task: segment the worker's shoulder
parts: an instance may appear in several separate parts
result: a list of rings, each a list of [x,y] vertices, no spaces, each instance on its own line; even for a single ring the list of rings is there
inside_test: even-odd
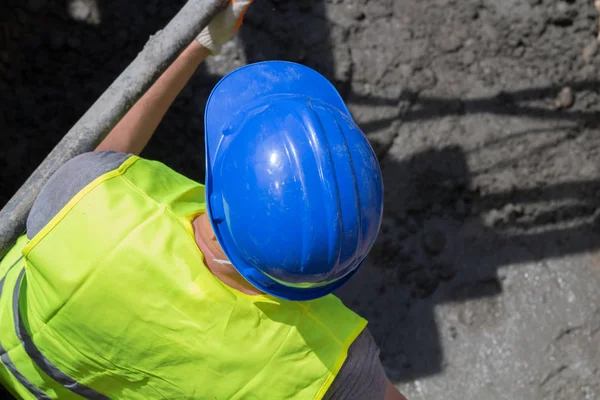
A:
[[[33,205],[27,220],[27,234],[30,239],[38,232],[81,190],[91,182],[100,176],[117,168],[132,155],[110,151],[84,153],[75,157],[68,161],[55,172],[41,190]]]
[[[105,173],[117,168],[132,155],[114,151],[103,151],[99,152],[89,152],[81,154],[68,161],[52,176],[60,178],[60,175],[67,175],[75,173],[79,174],[83,173],[88,176],[94,176],[92,180]]]
[[[113,151],[103,151],[99,152],[89,152],[81,154],[69,160],[54,173],[45,185],[40,193],[39,198],[44,195],[57,195],[55,191],[66,192],[65,195],[69,195],[73,196],[91,182],[100,176],[117,168],[132,155]]]

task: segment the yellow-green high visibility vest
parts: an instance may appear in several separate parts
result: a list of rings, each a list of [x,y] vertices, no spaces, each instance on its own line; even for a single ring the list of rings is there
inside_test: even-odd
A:
[[[224,400],[247,399],[319,399],[324,395],[344,362],[350,345],[366,325],[366,321],[347,309],[332,295],[310,302],[294,302],[277,299],[267,295],[249,296],[227,286],[209,272],[194,239],[191,221],[205,210],[205,188],[161,164],[131,156],[119,168],[96,179],[80,192],[30,241],[23,236],[0,263],[0,383],[18,397],[29,399],[197,399]]]

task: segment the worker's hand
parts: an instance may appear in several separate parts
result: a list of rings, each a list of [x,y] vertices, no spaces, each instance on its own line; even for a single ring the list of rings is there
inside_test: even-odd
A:
[[[230,0],[225,10],[219,13],[200,34],[196,39],[200,44],[215,54],[219,53],[221,46],[232,38],[239,28],[242,22],[245,13],[247,9],[254,0]]]

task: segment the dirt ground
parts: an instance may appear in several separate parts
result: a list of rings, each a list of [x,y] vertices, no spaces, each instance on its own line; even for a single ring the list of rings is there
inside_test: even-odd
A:
[[[369,262],[339,294],[346,303],[369,319],[389,376],[410,399],[600,399],[600,178],[599,159],[600,87],[596,13],[591,0],[296,0],[256,0],[237,39],[201,68],[172,108],[144,156],[162,161],[193,178],[203,181],[203,106],[211,88],[223,74],[245,63],[269,59],[293,60],[312,66],[334,81],[379,155],[385,180],[385,222]],[[3,0],[0,9],[0,204],[4,204],[42,159],[143,46],[148,37],[169,20],[185,1],[129,0]]]

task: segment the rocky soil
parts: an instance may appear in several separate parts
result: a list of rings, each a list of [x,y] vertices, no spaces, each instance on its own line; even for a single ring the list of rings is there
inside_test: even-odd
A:
[[[380,157],[386,188],[384,225],[369,262],[339,294],[348,304],[368,318],[389,375],[411,399],[600,399],[600,185],[599,154],[600,92],[596,12],[592,1],[524,0],[256,0],[237,39],[204,66],[173,106],[144,156],[161,160],[195,179],[203,180],[203,106],[211,88],[223,74],[245,63],[269,59],[284,59],[304,63],[319,70],[335,83]],[[0,4],[0,204],[4,204],[68,129],[142,48],[147,38],[169,20],[185,1],[129,0],[5,1]]]

